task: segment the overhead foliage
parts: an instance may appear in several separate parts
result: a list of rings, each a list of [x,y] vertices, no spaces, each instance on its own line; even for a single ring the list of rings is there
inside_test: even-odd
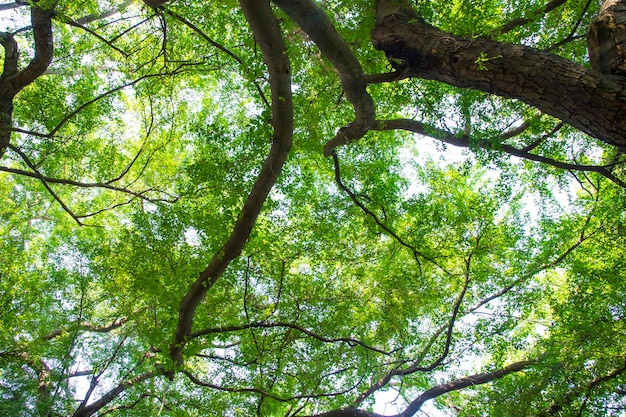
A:
[[[3,72],[0,84],[0,414],[14,416],[275,416],[378,417],[385,415],[623,416],[626,411],[626,158],[626,79],[623,75],[623,1],[486,1],[331,0],[149,1],[41,1],[0,3]]]

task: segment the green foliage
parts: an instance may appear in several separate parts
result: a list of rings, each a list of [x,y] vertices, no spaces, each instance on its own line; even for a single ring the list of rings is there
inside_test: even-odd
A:
[[[295,119],[293,149],[241,253],[206,289],[206,296],[197,308],[181,366],[169,358],[182,304],[193,282],[223,250],[275,138],[265,60],[236,1],[174,2],[157,11],[139,3],[85,1],[59,1],[54,22],[55,58],[48,71],[16,96],[12,144],[27,157],[9,149],[0,161],[0,361],[0,416],[71,415],[81,406],[95,402],[116,387],[125,387],[97,414],[117,416],[288,416],[316,414],[351,405],[372,409],[375,399],[358,397],[394,372],[387,382],[409,402],[431,387],[471,374],[494,371],[519,360],[534,360],[527,370],[435,399],[435,406],[455,415],[624,415],[625,405],[626,194],[616,184],[593,172],[579,173],[509,156],[505,147],[526,148],[553,160],[591,165],[614,161],[617,174],[621,155],[525,104],[428,80],[408,79],[368,86],[380,119],[407,118],[423,122],[425,136],[379,130],[337,151],[337,165],[322,156],[323,145],[354,118],[353,108],[344,95],[337,73],[309,38],[283,13],[275,9],[290,56]],[[467,38],[488,37],[543,49],[555,46],[554,52],[576,62],[584,62],[585,46],[578,38],[599,6],[582,1],[569,2],[544,15],[544,1],[417,1],[416,8],[427,22]],[[375,19],[372,1],[318,1],[368,74],[388,72],[391,66],[368,40]],[[31,35],[24,29],[22,66],[33,53]],[[463,154],[443,141],[448,136],[468,139]],[[475,63],[484,71],[500,57],[484,54]],[[522,16],[529,22],[504,33],[502,25]],[[27,24],[17,17],[12,32]],[[505,134],[526,125],[518,135]],[[107,15],[110,5],[121,9]]]

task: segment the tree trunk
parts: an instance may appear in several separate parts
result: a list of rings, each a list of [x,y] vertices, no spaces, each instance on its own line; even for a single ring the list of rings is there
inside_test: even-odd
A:
[[[593,68],[603,73],[608,74],[626,75],[626,0],[605,0],[598,16],[592,22],[588,34],[588,46],[590,63]]]
[[[597,139],[626,150],[626,84],[626,77],[605,75],[554,55],[524,46],[488,40],[462,39],[431,26],[418,16],[409,3],[403,0],[378,0],[376,25],[372,33],[373,44],[376,48],[385,52],[392,65],[410,76],[441,81],[458,87],[477,89],[506,98],[518,99],[571,125]]]

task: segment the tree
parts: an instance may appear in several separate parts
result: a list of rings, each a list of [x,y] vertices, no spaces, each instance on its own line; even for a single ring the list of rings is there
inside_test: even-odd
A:
[[[626,209],[624,170],[626,139],[622,2],[505,0],[410,2],[406,0],[351,1],[253,0],[210,2],[74,2],[41,0],[0,3],[3,70],[0,80],[0,236],[0,343],[0,410],[3,415],[147,415],[381,416],[373,409],[379,392],[396,393],[400,417],[419,415],[427,401],[449,415],[515,415],[524,416],[623,415],[626,409],[625,303]],[[442,159],[427,155],[435,146]]]

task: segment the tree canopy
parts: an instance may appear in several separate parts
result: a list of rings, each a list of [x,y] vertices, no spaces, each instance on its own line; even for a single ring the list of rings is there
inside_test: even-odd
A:
[[[2,74],[0,84],[0,414],[14,416],[286,416],[366,417],[430,415],[479,416],[624,416],[626,412],[626,55],[626,3],[621,0],[376,0],[109,1],[22,0],[0,2]],[[384,409],[383,395],[395,404]]]

